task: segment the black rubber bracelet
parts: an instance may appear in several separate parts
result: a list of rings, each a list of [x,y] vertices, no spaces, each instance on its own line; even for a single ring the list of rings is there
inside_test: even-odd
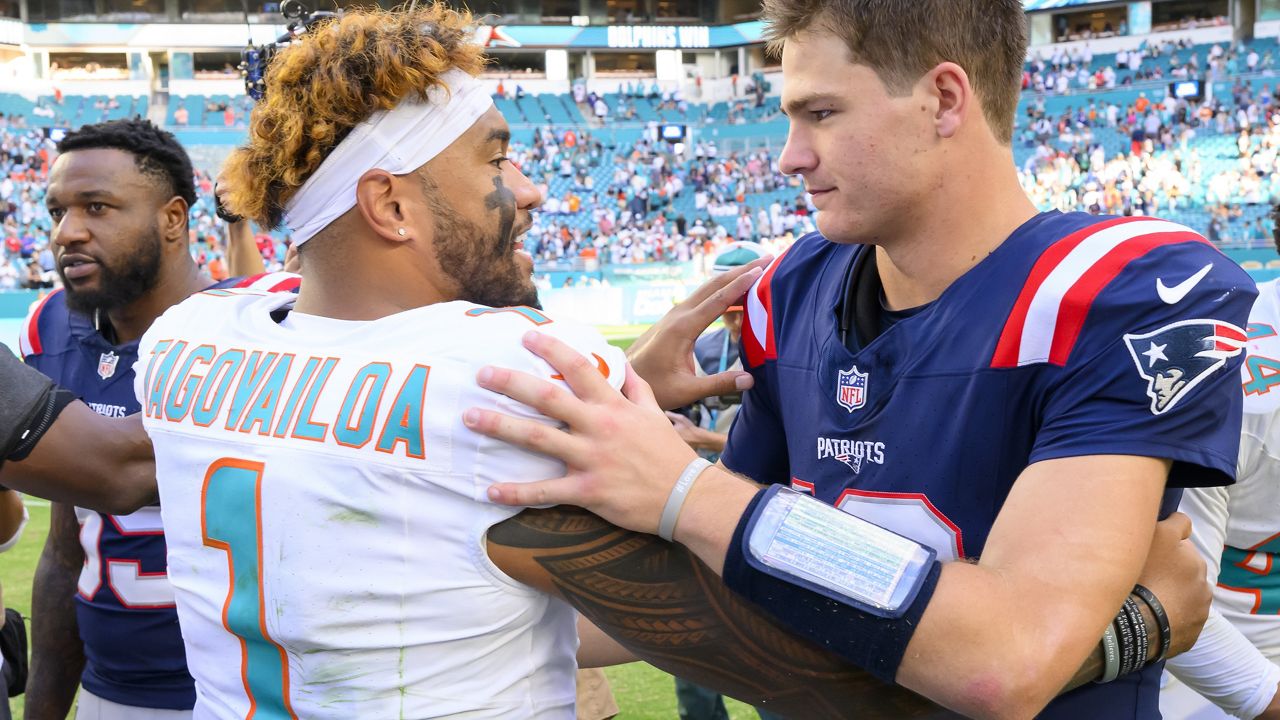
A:
[[[1168,655],[1171,644],[1171,629],[1167,614],[1162,604],[1157,598],[1154,593],[1147,588],[1139,584],[1134,587],[1134,592],[1151,610],[1157,621],[1161,639],[1161,648],[1155,662],[1163,661]]]
[[[1139,670],[1145,666],[1149,650],[1149,638],[1147,629],[1136,600],[1129,596],[1122,607],[1129,618],[1135,633],[1137,652],[1134,670]]]
[[[1114,621],[1120,641],[1121,661],[1119,676],[1127,675],[1135,670],[1138,665],[1136,642],[1135,634],[1127,614],[1122,607]]]

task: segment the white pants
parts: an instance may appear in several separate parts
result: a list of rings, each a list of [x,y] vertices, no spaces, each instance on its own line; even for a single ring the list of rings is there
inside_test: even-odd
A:
[[[191,720],[194,713],[190,710],[178,710],[143,708],[123,705],[101,698],[81,688],[78,696],[75,720]]]

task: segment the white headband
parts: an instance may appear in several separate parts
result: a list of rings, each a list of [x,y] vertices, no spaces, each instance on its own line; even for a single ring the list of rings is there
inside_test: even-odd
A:
[[[428,91],[428,100],[405,99],[392,110],[376,112],[354,128],[333,150],[318,168],[284,206],[284,224],[291,230],[293,245],[301,245],[355,205],[358,179],[370,169],[382,169],[396,175],[407,173],[420,167],[448,147],[472,126],[494,103],[480,81],[455,67],[440,76],[445,87],[434,87]]]

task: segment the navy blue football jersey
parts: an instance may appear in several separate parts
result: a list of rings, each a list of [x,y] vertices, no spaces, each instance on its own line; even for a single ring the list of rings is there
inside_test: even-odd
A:
[[[1052,212],[1037,215],[919,312],[907,313],[855,352],[842,339],[842,300],[851,293],[854,263],[875,248],[831,243],[816,234],[802,238],[770,267],[748,295],[742,354],[755,379],[733,428],[722,460],[727,467],[761,482],[785,484],[935,548],[941,560],[978,557],[1012,484],[1024,469],[1037,461],[1081,455],[1121,454],[1167,458],[1174,462],[1161,516],[1175,509],[1181,487],[1230,484],[1233,478],[1243,405],[1237,378],[1255,286],[1246,273],[1190,229],[1150,218],[1108,218]],[[1054,701],[1043,717],[1158,718],[1159,666],[1106,685],[1087,685]]]
[[[75,509],[80,526],[80,542],[85,554],[85,565],[79,577],[75,608],[86,661],[81,681],[85,690],[113,702],[135,707],[188,710],[195,705],[195,688],[187,669],[172,589],[166,576],[166,550],[158,505],[124,516],[112,516],[81,508]],[[26,362],[74,393],[99,414],[120,418],[140,411],[134,389],[134,364],[137,358],[137,341],[114,346],[95,329],[92,318],[68,309],[63,290],[48,294],[28,317],[18,342]],[[213,287],[251,287],[276,290],[296,290],[298,276],[275,273],[221,282]]]

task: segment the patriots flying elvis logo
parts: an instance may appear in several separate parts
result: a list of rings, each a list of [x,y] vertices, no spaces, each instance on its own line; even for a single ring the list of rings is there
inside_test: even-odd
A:
[[[1158,416],[1171,409],[1197,385],[1225,365],[1226,360],[1241,353],[1246,343],[1246,332],[1230,323],[1209,319],[1193,319],[1175,322],[1145,334],[1125,334],[1123,338],[1140,374],[1147,382],[1146,394],[1151,398],[1151,412]]]

